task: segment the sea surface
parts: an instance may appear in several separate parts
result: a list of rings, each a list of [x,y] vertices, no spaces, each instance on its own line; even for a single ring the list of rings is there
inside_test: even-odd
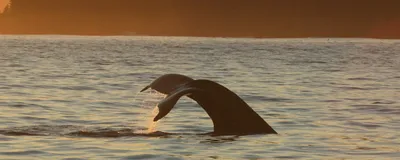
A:
[[[67,160],[96,159],[298,159],[400,159],[400,40],[307,38],[303,39],[256,39],[165,37],[128,36],[112,37],[50,35],[46,36],[0,36],[0,160],[38,159],[43,160],[63,159]],[[198,79],[209,79],[224,85],[236,93],[244,100],[280,134],[274,135],[224,136],[215,137],[201,134],[213,131],[212,122],[202,108],[188,98],[181,99],[173,110],[161,122],[153,123],[152,119],[157,112],[156,105],[165,96],[153,91],[139,93],[139,91],[157,77],[168,73],[179,73]]]

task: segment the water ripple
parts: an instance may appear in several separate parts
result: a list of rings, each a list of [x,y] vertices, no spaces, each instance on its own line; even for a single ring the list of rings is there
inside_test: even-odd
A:
[[[27,151],[23,151],[7,152],[0,152],[0,156],[1,154],[8,155],[31,155],[42,154],[43,154],[43,155],[48,153],[46,152],[45,152],[37,150],[29,150]]]
[[[400,88],[399,78],[400,46],[399,40],[360,39],[326,39],[322,38],[292,39],[251,39],[174,37],[126,36],[66,36],[52,35],[40,36],[13,35],[0,37],[0,159],[186,159],[377,159],[398,159],[399,153],[400,108],[399,104]],[[279,135],[263,135],[232,137],[214,137],[202,134],[213,130],[212,122],[205,111],[194,102],[183,98],[166,118],[157,123],[152,123],[153,109],[162,98],[144,94],[135,94],[141,89],[159,76],[168,73],[178,73],[188,75],[197,79],[202,78],[215,80],[231,89],[240,96],[261,116],[278,131]]]

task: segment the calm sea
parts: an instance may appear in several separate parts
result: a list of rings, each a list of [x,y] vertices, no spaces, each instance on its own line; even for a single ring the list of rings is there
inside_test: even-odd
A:
[[[106,37],[54,36],[0,36],[0,159],[70,159],[254,159],[400,159],[400,40],[354,39],[246,39],[167,37]],[[157,124],[150,121],[154,116],[154,108],[164,96],[153,92],[139,93],[137,92],[157,77],[167,73],[179,73],[198,79],[209,79],[220,83],[231,89],[241,97],[277,131],[279,135],[262,135],[213,137],[199,134],[213,131],[212,122],[204,111],[194,102],[187,98],[182,99],[168,116]]]

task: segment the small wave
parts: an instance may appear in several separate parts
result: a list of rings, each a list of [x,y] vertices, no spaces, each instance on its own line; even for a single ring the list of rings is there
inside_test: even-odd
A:
[[[26,151],[22,151],[8,152],[0,152],[0,155],[20,155],[18,156],[23,155],[31,155],[42,154],[46,154],[46,152],[44,152],[36,150],[30,150]]]
[[[87,127],[68,125],[39,125],[37,126],[32,126],[16,127],[8,128],[0,130],[0,135],[11,136],[62,136],[85,137],[133,137],[137,136],[152,137],[164,137],[170,135],[174,135],[174,133],[169,133],[158,131],[148,133],[144,131],[145,129],[138,128],[134,129],[125,127],[113,127],[105,128],[91,127]]]
[[[346,80],[351,80],[364,81],[371,80],[375,81],[376,79],[361,77],[357,77],[355,78],[349,78]]]
[[[283,98],[269,97],[262,96],[252,95],[243,95],[242,98],[246,100],[254,100],[266,102],[288,102],[293,100],[290,99]]]
[[[394,104],[397,102],[391,101],[377,101],[375,102],[371,103],[373,104]]]
[[[364,122],[364,123],[352,121],[348,122],[347,125],[353,126],[357,126],[370,129],[374,129],[382,127],[381,125],[369,123]]]
[[[33,133],[23,132],[18,131],[14,131],[0,130],[0,134],[8,136],[45,136],[45,135]]]
[[[286,64],[289,65],[293,65],[297,66],[297,65],[312,64],[326,64],[329,62],[321,61],[306,60],[302,61],[301,60],[299,61],[290,61]]]
[[[208,138],[202,141],[199,142],[201,143],[223,143],[236,141],[239,136],[224,136],[222,137],[216,137]]]
[[[333,103],[338,103],[343,101],[341,100],[336,100],[330,99],[332,100],[321,100],[318,102],[322,102]]]
[[[137,155],[129,156],[122,158],[122,160],[131,160],[144,159],[148,160],[149,159],[163,159],[165,158],[160,158],[160,155],[154,154],[141,154]]]
[[[65,158],[62,160],[85,160],[87,159],[75,158]]]
[[[51,107],[41,105],[28,103],[18,102],[13,102],[11,103],[6,104],[4,105],[9,107],[16,108],[22,108],[35,107],[44,109],[48,109]]]
[[[26,86],[25,85],[11,84],[12,85],[7,85],[7,87],[16,88],[25,88]]]
[[[125,130],[115,131],[112,130],[108,131],[78,131],[65,134],[67,136],[88,137],[104,137],[102,138],[112,137],[116,138],[117,137],[134,137],[138,136],[151,137],[162,137],[170,135],[172,135],[173,134],[159,131],[148,133],[137,133],[132,130]]]
[[[95,88],[86,86],[72,86],[68,87],[62,87],[59,89],[68,90],[76,90],[80,91],[87,90],[97,90]]]
[[[6,67],[26,67],[20,64],[10,64]]]
[[[376,150],[376,148],[369,147],[365,147],[359,146],[355,149],[358,150]]]
[[[45,118],[43,118],[31,116],[22,116],[19,118],[30,121],[33,120],[48,120]]]
[[[368,88],[354,87],[339,87],[340,89],[351,90],[378,90],[378,88]]]
[[[395,107],[388,106],[375,104],[372,105],[368,104],[364,105],[360,104],[362,105],[350,105],[356,109],[354,110],[360,111],[364,111],[373,113],[388,114],[396,114],[400,113],[400,109]]]

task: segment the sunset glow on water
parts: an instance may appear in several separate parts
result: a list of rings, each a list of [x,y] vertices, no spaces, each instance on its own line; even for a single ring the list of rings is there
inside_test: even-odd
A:
[[[295,39],[255,39],[170,37],[112,36],[108,37],[84,36],[17,36],[0,36],[0,159],[396,159],[400,157],[399,141],[400,87],[400,40],[363,39],[337,39],[317,38]],[[236,93],[279,133],[278,135],[223,136],[217,137],[202,134],[213,131],[213,124],[205,111],[195,102],[188,98],[182,98],[168,115],[159,122],[153,123],[152,121],[157,112],[157,104],[166,96],[152,91],[138,93],[141,89],[149,84],[156,78],[166,73],[179,73],[198,79],[209,79],[222,84]]]

